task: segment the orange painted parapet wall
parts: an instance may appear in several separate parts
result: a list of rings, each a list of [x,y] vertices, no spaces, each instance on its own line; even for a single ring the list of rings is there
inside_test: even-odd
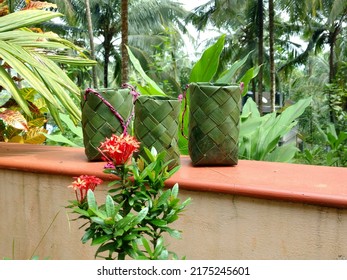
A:
[[[192,191],[202,191],[238,195],[277,200],[283,200],[328,206],[340,208],[347,208],[347,168],[339,168],[282,163],[265,162],[245,160],[240,160],[238,165],[233,167],[193,167],[188,156],[181,156],[181,169],[171,178],[167,182],[168,187],[178,182],[181,189]],[[0,143],[0,168],[5,169],[19,170],[38,173],[73,176],[78,176],[84,174],[97,176],[105,180],[109,180],[113,178],[103,173],[104,162],[88,162],[84,153],[84,148],[78,148],[35,145]]]
[[[182,156],[182,167],[167,183],[168,187],[179,182],[181,199],[192,197],[192,202],[173,227],[182,231],[182,240],[168,239],[169,249],[189,259],[347,259],[347,168],[338,168],[241,160],[236,167],[192,167],[189,157]],[[33,253],[41,258],[60,259],[93,259],[96,248],[80,242],[83,233],[77,222],[70,222],[71,214],[64,208],[74,196],[72,190],[66,187],[72,182],[72,177],[83,174],[96,175],[107,181],[114,179],[102,172],[104,162],[87,162],[83,148],[74,148],[0,143],[0,258],[28,259]],[[103,202],[107,188],[107,182],[95,190],[98,201]],[[57,213],[57,218],[35,252],[34,250]]]

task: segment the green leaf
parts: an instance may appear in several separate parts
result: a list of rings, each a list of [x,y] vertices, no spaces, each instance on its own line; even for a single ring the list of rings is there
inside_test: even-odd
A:
[[[244,65],[247,60],[249,56],[253,51],[252,51],[248,53],[244,58],[233,63],[229,70],[228,70],[224,73],[222,75],[216,82],[217,83],[224,83],[229,84],[233,82],[235,82],[234,77],[236,72]]]
[[[147,215],[149,210],[148,207],[143,208],[140,212],[139,212],[134,221],[135,224],[137,224],[141,222],[146,216]]]
[[[275,148],[272,152],[265,156],[264,160],[266,161],[279,162],[292,162],[293,158],[294,160],[295,155],[299,150],[296,146],[295,148],[295,143],[293,144],[288,144]]]
[[[20,60],[16,56],[22,55],[21,59],[27,59],[27,62],[31,62],[30,66],[35,67],[42,67],[38,61],[33,62],[32,57],[28,54],[26,50],[22,49],[22,50],[17,52],[18,46],[13,45],[7,43],[3,41],[0,41],[0,57],[19,73],[29,84],[47,99],[51,103],[58,108],[60,108],[60,104],[57,101],[49,91],[43,82],[43,81],[38,78],[38,76],[33,73],[31,69],[28,68],[26,64],[25,64]]]
[[[164,204],[167,203],[168,200],[171,194],[171,190],[168,190],[164,192],[159,198],[156,206],[159,207]]]
[[[3,67],[0,67],[0,86],[1,86],[5,89],[11,94],[18,104],[24,111],[28,116],[31,116],[31,113],[27,103],[23,97],[22,96],[17,86],[14,82],[12,78],[8,73]]]
[[[78,207],[74,208],[73,212],[76,213],[80,214],[84,216],[88,217],[90,216],[88,212],[88,211],[82,209]]]
[[[128,214],[123,218],[119,220],[116,224],[116,228],[121,229],[123,229],[131,223],[135,218],[134,214],[130,213]]]
[[[93,191],[89,189],[87,192],[87,200],[89,209],[90,209],[95,212],[95,211],[99,210],[98,209],[94,193]]]
[[[95,254],[95,256],[99,256],[97,255],[102,252],[109,251],[107,252],[111,254],[115,251],[116,247],[115,244],[117,243],[113,242],[110,242],[105,244],[104,244],[99,247],[98,248]]]
[[[102,244],[111,239],[112,237],[112,235],[103,235],[98,237],[94,239],[93,239],[91,244],[92,246]]]
[[[171,193],[172,197],[177,198],[179,190],[179,186],[177,182],[173,187],[172,186]]]
[[[156,226],[157,227],[165,227],[167,224],[168,223],[164,220],[158,219],[154,219],[149,221],[151,224]]]
[[[149,243],[145,237],[142,237],[141,240],[141,242],[148,254],[149,254],[150,258],[152,258],[153,257],[153,253],[149,244]]]
[[[106,198],[105,209],[106,207],[106,214],[108,217],[112,217],[113,218],[116,214],[114,202],[111,196],[109,195],[107,195]]]
[[[95,232],[93,229],[88,229],[84,234],[81,239],[81,240],[84,245],[89,239],[91,239]]]
[[[157,241],[155,247],[153,257],[154,259],[158,259],[158,257],[162,254],[163,250],[165,250],[163,239],[161,236]]]
[[[174,238],[179,239],[181,238],[181,234],[178,230],[174,230],[170,228],[166,227],[162,229],[169,233],[170,236]]]
[[[220,55],[224,47],[225,39],[225,35],[222,35],[217,42],[205,50],[198,62],[194,65],[189,78],[189,83],[196,82],[210,82],[216,74],[218,68]]]
[[[105,226],[105,222],[103,218],[93,216],[90,218],[92,221],[92,222],[102,226]]]
[[[55,142],[60,143],[64,143],[70,145],[68,146],[76,147],[80,147],[80,146],[76,144],[61,134],[57,134],[51,135],[53,134],[42,133],[45,137]]]
[[[261,66],[259,66],[255,68],[253,67],[247,70],[247,71],[239,81],[239,83],[243,82],[244,84],[244,88],[242,93],[242,96],[245,96],[247,94],[250,81],[257,76],[260,70]]]
[[[62,14],[58,13],[41,10],[21,10],[23,11],[18,11],[14,13],[11,13],[5,16],[1,17],[0,18],[0,32],[10,31],[11,30],[16,29],[27,26],[30,26],[47,21],[54,18],[62,16]]]
[[[165,94],[159,86],[148,76],[147,75],[142,68],[140,63],[138,60],[131,51],[129,47],[127,45],[128,55],[129,53],[129,58],[132,63],[134,67],[139,73],[143,79],[147,82],[150,89],[150,93],[153,95],[165,95]]]
[[[259,128],[259,127],[262,122],[261,118],[260,117],[258,118],[251,118],[247,119],[247,121],[241,123],[240,128],[239,135],[240,139],[241,139],[246,136],[252,134],[255,130]]]
[[[71,132],[75,133],[74,134],[82,139],[83,137],[83,132],[81,127],[80,126],[76,126],[69,117],[68,115],[61,113],[60,112],[59,116],[62,121],[67,125]]]

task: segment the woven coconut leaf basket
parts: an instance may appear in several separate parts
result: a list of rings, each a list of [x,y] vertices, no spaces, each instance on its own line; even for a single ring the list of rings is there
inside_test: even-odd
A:
[[[144,151],[144,146],[150,150],[153,146],[157,151],[159,153],[165,151],[166,153],[165,161],[171,161],[169,168],[172,168],[180,164],[180,153],[178,145],[178,128],[181,103],[178,99],[166,96],[149,96],[143,95],[138,97],[135,103],[134,136],[141,142],[140,152],[136,155],[140,155],[146,159],[146,154]]]
[[[85,91],[81,106],[82,110],[82,125],[85,153],[89,161],[100,161],[102,157],[98,149],[100,143],[104,141],[106,137],[109,138],[113,134],[120,134],[124,132],[124,125],[115,114],[117,113],[121,116],[123,120],[130,120],[133,110],[133,97],[130,93],[130,89],[124,88],[126,89],[112,89],[94,90],[88,89]]]
[[[231,166],[238,164],[238,142],[239,134],[240,112],[241,90],[239,85],[204,83],[193,83],[189,85],[190,101],[189,124],[189,131],[188,146],[189,154],[194,166],[225,165]]]

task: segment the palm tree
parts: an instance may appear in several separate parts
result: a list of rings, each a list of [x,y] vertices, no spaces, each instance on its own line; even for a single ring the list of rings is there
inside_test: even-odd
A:
[[[334,79],[337,65],[335,55],[336,57],[336,53],[337,42],[339,42],[339,37],[343,36],[342,32],[347,16],[347,2],[340,0],[328,0],[322,1],[306,0],[304,5],[299,4],[295,1],[283,1],[288,2],[292,5],[288,5],[292,19],[298,21],[302,24],[303,34],[308,35],[309,42],[305,51],[279,68],[280,71],[296,64],[305,62],[313,50],[322,50],[324,45],[328,45],[329,51],[329,83],[332,83]],[[333,108],[331,108],[330,113],[331,121],[333,121]],[[329,93],[329,101],[330,97],[331,93]]]
[[[163,42],[163,37],[160,33],[172,22],[181,30],[185,33],[186,27],[183,21],[187,13],[179,3],[167,0],[158,1],[154,0],[133,0],[128,2],[129,10],[128,17],[129,27],[129,45],[135,47],[151,49],[153,52],[153,45],[157,45]],[[108,88],[109,82],[109,74],[110,58],[115,62],[115,72],[114,77],[120,84],[120,70],[121,54],[118,48],[122,29],[121,30],[121,2],[117,0],[104,1],[90,0],[90,6],[95,37],[101,40],[101,44],[99,50],[102,54],[103,68],[103,86]],[[78,26],[85,26],[85,9],[79,0],[70,0],[58,1],[53,1],[58,5],[58,9],[64,14],[73,15],[68,18],[70,25],[75,21]],[[122,55],[126,55],[124,51]],[[123,5],[127,2],[122,2]]]

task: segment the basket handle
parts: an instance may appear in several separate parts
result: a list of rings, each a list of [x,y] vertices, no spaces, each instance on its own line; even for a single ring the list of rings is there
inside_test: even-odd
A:
[[[106,105],[119,121],[123,129],[123,133],[126,135],[128,134],[127,129],[130,123],[130,122],[134,115],[134,109],[133,109],[131,114],[127,120],[125,121],[118,111],[103,97],[96,90],[89,88],[88,87],[85,91],[84,100],[86,100],[89,94],[93,94],[97,97]],[[133,96],[133,103],[134,103],[140,94],[137,92],[133,86],[127,84],[123,84],[121,88],[129,88],[130,90],[130,94],[134,95]]]
[[[181,134],[187,141],[188,139],[188,138],[184,133],[184,119],[187,108],[187,91],[189,87],[189,85],[187,84],[183,93],[178,96],[178,99],[183,102],[184,99],[184,107],[182,115],[181,126]]]

